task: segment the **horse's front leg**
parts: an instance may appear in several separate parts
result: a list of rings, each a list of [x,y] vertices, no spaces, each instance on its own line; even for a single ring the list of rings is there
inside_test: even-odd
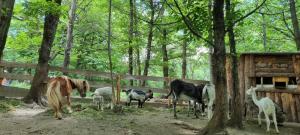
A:
[[[67,109],[69,113],[72,113],[73,112],[71,106],[71,101],[70,96],[67,96]]]

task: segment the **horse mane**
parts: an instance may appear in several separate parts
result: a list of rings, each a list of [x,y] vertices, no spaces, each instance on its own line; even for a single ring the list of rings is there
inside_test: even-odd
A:
[[[89,83],[88,82],[88,81],[80,79],[73,79],[69,78],[71,85],[73,83],[76,88],[79,89],[83,90],[84,89],[88,91],[89,91],[90,87]]]
[[[69,81],[73,89],[76,88],[82,90],[84,89],[88,91],[90,90],[90,86],[88,82],[88,81],[81,79],[73,79],[66,76],[60,76],[63,78],[67,81]]]

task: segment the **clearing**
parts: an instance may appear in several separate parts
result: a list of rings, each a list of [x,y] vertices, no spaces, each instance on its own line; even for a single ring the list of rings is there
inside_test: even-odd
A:
[[[1,111],[0,116],[0,135],[30,135],[53,134],[65,134],[80,135],[84,134],[93,135],[161,135],[159,134],[168,135],[187,135],[196,134],[198,129],[202,128],[207,122],[207,118],[200,117],[200,119],[195,119],[191,114],[191,117],[187,117],[185,109],[179,107],[178,119],[174,119],[172,113],[171,109],[160,107],[161,108],[151,107],[146,103],[144,109],[139,109],[134,106],[124,108],[124,112],[120,114],[116,114],[108,110],[104,112],[98,111],[88,103],[84,103],[74,102],[73,107],[74,113],[71,114],[63,113],[64,120],[57,120],[53,118],[53,114],[51,110],[32,105],[27,105],[21,104],[9,109],[11,111],[5,112]],[[266,134],[265,129],[265,124],[261,127],[257,126],[256,122],[245,123],[245,128],[242,132],[241,130],[228,129],[230,135],[262,135]],[[296,123],[296,126],[290,126],[278,127],[282,135],[300,135],[300,130]],[[271,126],[271,134],[275,133],[273,124]],[[5,101],[8,100],[1,100],[1,102]]]

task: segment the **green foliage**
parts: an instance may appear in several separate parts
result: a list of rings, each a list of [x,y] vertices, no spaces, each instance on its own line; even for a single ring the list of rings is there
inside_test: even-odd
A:
[[[17,99],[0,99],[1,103],[0,101],[0,112],[3,113],[14,110],[16,108],[21,106],[22,105],[22,101],[21,101]]]
[[[169,76],[181,78],[182,47],[183,41],[186,40],[188,45],[187,52],[188,56],[187,61],[187,78],[192,79],[209,80],[208,43],[194,36],[185,25],[173,0],[167,0],[167,3],[160,1],[160,5],[155,7],[155,22],[154,33],[149,72],[149,76],[162,76],[162,44],[166,43],[168,52],[169,62]],[[58,7],[55,3],[42,0],[29,0],[25,1],[17,1],[14,7],[14,16],[12,20],[5,50],[4,51],[4,60],[31,63],[37,63],[38,57],[38,50],[41,44],[43,29],[43,23],[45,14],[49,13],[60,14],[60,19],[53,47],[51,52],[50,65],[57,66],[62,66],[64,59],[64,48],[66,44],[66,32],[68,21],[68,13],[70,0],[63,1],[62,7]],[[287,28],[292,28],[288,4],[286,1],[275,0],[273,1],[267,1],[263,7],[249,17],[235,25],[235,33],[238,53],[249,52],[264,52],[265,50],[269,52],[293,52],[297,50],[291,33]],[[74,23],[73,47],[71,53],[71,63],[69,67],[73,69],[84,69],[108,72],[107,33],[108,4],[107,1],[91,0],[86,1],[78,1],[77,6],[75,24]],[[113,0],[112,27],[112,54],[113,72],[123,74],[128,73],[129,23],[129,1]],[[140,49],[141,67],[143,70],[145,56],[149,24],[150,9],[148,1],[136,0],[135,17],[137,24],[134,29],[134,39],[131,45],[134,49],[134,74],[137,74],[137,62],[136,49]],[[195,0],[183,1],[177,0],[183,14],[187,16],[193,25],[192,29],[197,31],[206,39],[208,39],[211,20],[208,9],[208,1],[199,1]],[[253,1],[247,1],[235,0],[231,2],[235,8],[234,15],[235,20],[245,15],[254,9],[263,0]],[[266,22],[267,45],[264,49],[262,29],[263,22]],[[152,87],[163,87],[162,83],[148,81],[148,85]],[[94,77],[89,79],[101,82],[110,82],[106,79],[102,79]],[[26,72],[30,74],[35,72],[22,69],[13,72]],[[61,73],[54,72],[50,72],[49,76],[61,75]],[[167,35],[166,39],[163,38],[163,30],[167,30]],[[69,75],[73,77],[83,78],[83,76],[77,75]],[[265,14],[264,21],[261,13]],[[29,87],[21,84],[21,87]],[[122,83],[127,85],[128,81]],[[228,38],[225,43],[228,45]],[[296,7],[300,7],[299,2]]]

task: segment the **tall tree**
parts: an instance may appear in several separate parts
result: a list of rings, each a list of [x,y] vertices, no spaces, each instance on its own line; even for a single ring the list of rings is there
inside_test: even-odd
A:
[[[267,30],[266,21],[265,14],[264,13],[260,13],[262,16],[262,25],[263,37],[263,41],[264,51],[267,52],[267,35],[266,28]]]
[[[0,0],[0,59],[2,59],[3,53],[3,51],[5,47],[7,36],[8,31],[9,29],[12,16],[13,12],[13,8],[14,6],[15,0]]]
[[[153,0],[149,0],[150,9],[150,11],[151,9],[150,14],[149,29],[147,45],[146,52],[147,50],[146,55],[145,64],[144,69],[143,76],[147,76],[148,74],[150,60],[151,54],[152,41],[153,35],[154,19],[155,9],[154,5]],[[145,86],[146,85],[146,81],[143,81],[142,86]]]
[[[111,29],[112,21],[111,17],[112,15],[112,0],[109,0],[109,4],[108,11],[109,9],[108,24],[108,38],[107,42],[108,46],[108,51],[109,63],[110,73],[112,89],[112,97],[114,105],[116,102],[115,98],[114,83],[113,84],[114,80],[112,71],[113,69],[112,65],[111,50],[112,52],[111,45],[111,39],[112,33],[111,31],[112,27]]]
[[[232,81],[230,82],[232,87],[232,98],[233,102],[232,107],[231,120],[230,118],[229,124],[234,127],[242,128],[243,127],[242,120],[242,109],[240,93],[239,88],[238,69],[238,61],[236,49],[236,45],[234,29],[234,6],[232,6],[231,0],[225,0],[226,6],[226,15],[227,29],[230,47],[230,59],[231,69],[227,69],[227,70],[231,70],[231,75]]]
[[[133,3],[134,11],[133,9],[134,19],[134,28],[135,38],[136,48],[135,46],[136,54],[136,65],[137,75],[141,76],[141,67],[140,52],[140,45],[139,47],[140,42],[139,35],[140,37],[139,32],[139,26],[137,14],[138,13],[137,8],[136,0],[134,0]],[[141,85],[141,81],[139,79],[138,83],[139,87]]]
[[[70,63],[70,57],[71,51],[73,44],[73,30],[75,18],[76,10],[77,0],[72,0],[69,12],[69,20],[67,28],[67,39],[66,41],[67,43],[65,47],[65,51],[63,67],[65,68],[69,68],[68,67]]]
[[[184,35],[182,46],[182,77],[180,78],[185,79],[186,78],[187,70],[187,41],[186,36],[186,32],[185,30]]]
[[[295,1],[293,0],[289,0],[290,10],[291,17],[294,33],[294,39],[296,44],[297,50],[298,51],[300,51],[300,32],[298,20],[297,15],[295,4]]]
[[[130,12],[129,16],[130,18],[129,33],[129,46],[128,50],[129,62],[129,67],[128,71],[129,69],[128,73],[131,75],[133,75],[133,49],[132,45],[133,41],[133,29],[134,25],[133,27],[134,21],[134,3],[133,1],[135,0],[129,0],[130,4]],[[130,80],[130,85],[133,86],[133,80]]]
[[[167,31],[164,27],[163,32],[163,38],[162,47],[163,63],[163,77],[167,77],[169,76],[169,72],[168,59],[167,43]],[[165,81],[164,83],[164,87],[166,87],[168,85]]]
[[[50,58],[50,52],[53,45],[53,43],[59,19],[59,14],[60,14],[57,10],[56,12],[52,11],[49,11],[51,12],[46,12],[46,15],[44,21],[44,28],[43,37],[40,49],[39,50],[39,56],[35,74],[32,82],[30,90],[28,94],[24,99],[25,103],[30,103],[33,101],[39,104],[40,105],[45,105],[42,101],[42,96],[44,93],[46,89],[46,85],[48,74],[48,62]],[[47,2],[54,2],[58,5],[57,6],[58,9],[61,4],[61,0],[57,0],[53,1],[51,0],[47,0]]]
[[[224,35],[225,37],[224,10],[224,0],[214,0],[213,7],[213,31],[214,29],[213,36],[214,43],[213,47],[212,62],[213,82],[215,82],[215,89],[216,93],[215,108],[214,114],[212,118],[208,123],[206,127],[200,131],[200,134],[212,134],[218,132],[219,132],[225,129],[227,119],[226,115],[228,110],[227,109],[227,103],[226,84],[225,59],[226,55],[225,46]]]

